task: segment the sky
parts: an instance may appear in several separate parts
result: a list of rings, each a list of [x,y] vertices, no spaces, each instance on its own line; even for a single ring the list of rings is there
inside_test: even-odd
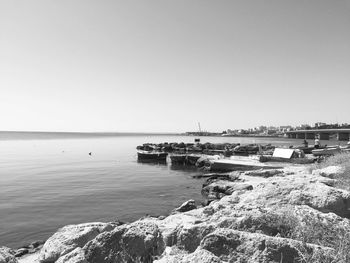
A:
[[[227,0],[214,1],[202,0],[96,1],[86,0],[16,0],[10,1],[0,0],[0,130],[33,131],[128,132],[181,132],[198,130],[199,121],[203,130],[214,131],[255,127],[261,125],[285,125],[312,124],[319,121],[330,123],[349,123],[350,77],[350,1],[296,0],[239,1]]]

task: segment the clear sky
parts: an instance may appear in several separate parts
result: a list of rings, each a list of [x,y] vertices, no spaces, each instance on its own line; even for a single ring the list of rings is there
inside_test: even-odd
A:
[[[201,123],[203,129],[210,131],[252,127],[260,125],[294,125],[319,121],[336,123],[350,122],[349,112],[350,94],[350,1],[330,0],[260,1],[207,0],[109,1],[72,0],[12,1],[0,0],[0,130],[147,132],[182,132],[198,129],[197,122]]]

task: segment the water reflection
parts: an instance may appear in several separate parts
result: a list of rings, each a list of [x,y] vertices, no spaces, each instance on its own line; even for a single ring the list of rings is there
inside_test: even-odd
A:
[[[171,164],[170,167],[170,169],[176,171],[193,172],[197,172],[199,171],[198,167],[194,166],[190,166],[182,164]]]
[[[138,163],[148,165],[158,165],[167,166],[167,161],[165,160],[143,160],[138,159],[137,162]]]

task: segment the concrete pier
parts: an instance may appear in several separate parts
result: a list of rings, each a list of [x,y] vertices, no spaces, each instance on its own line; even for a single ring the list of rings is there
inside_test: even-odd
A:
[[[285,132],[288,137],[288,138],[303,139],[313,139],[317,136],[322,140],[329,140],[331,134],[332,135],[336,135],[337,140],[344,141],[349,140],[350,136],[350,129],[312,129],[308,130],[297,130]]]

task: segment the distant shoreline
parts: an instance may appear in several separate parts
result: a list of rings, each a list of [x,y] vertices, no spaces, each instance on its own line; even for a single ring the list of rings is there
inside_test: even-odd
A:
[[[202,138],[209,137],[214,137],[229,138],[229,137],[258,139],[259,138],[284,139],[288,139],[282,136],[260,135],[251,135],[247,134],[237,135],[228,135],[224,136],[216,134],[208,135],[201,135],[181,133],[172,133],[140,132],[69,132],[35,131],[0,131],[0,141],[11,140],[35,140],[58,139],[73,139],[96,138],[106,138],[126,136],[177,136]]]

